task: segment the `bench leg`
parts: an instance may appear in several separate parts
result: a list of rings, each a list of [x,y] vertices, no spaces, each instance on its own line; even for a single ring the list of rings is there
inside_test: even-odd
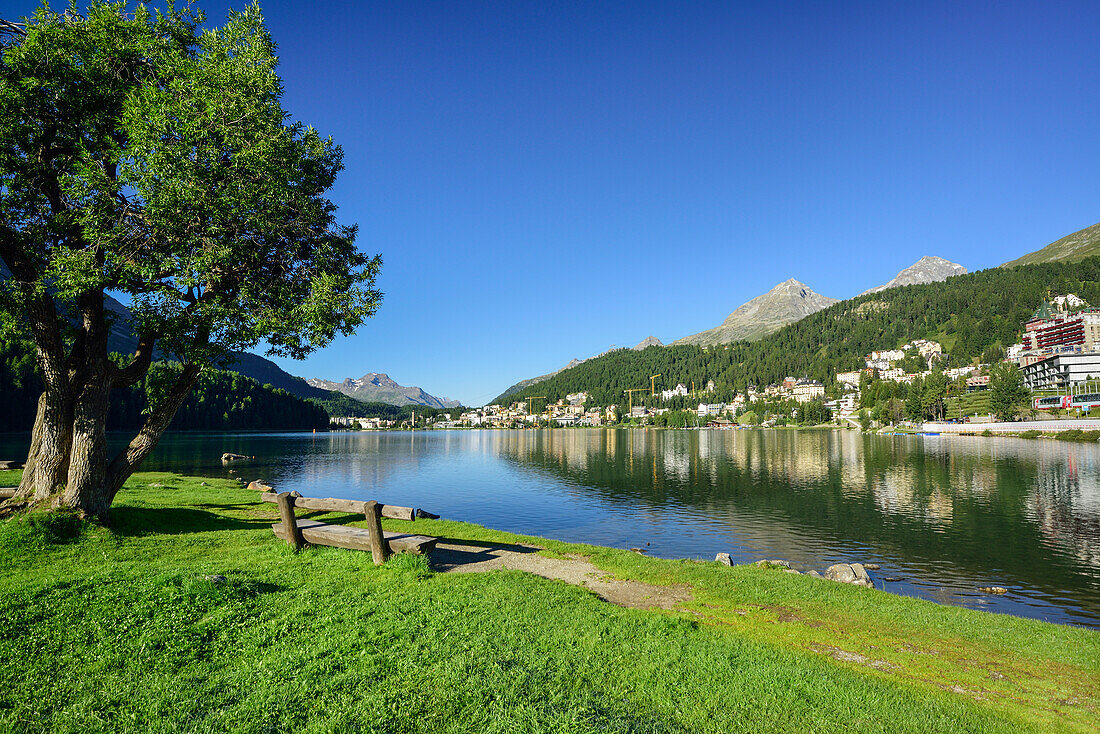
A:
[[[387,553],[387,548],[381,525],[381,512],[382,506],[376,501],[372,500],[365,504],[364,511],[366,522],[370,536],[369,540],[373,559],[375,565],[381,565],[385,560]]]
[[[297,525],[293,507],[294,503],[294,498],[290,492],[283,492],[278,494],[276,498],[280,516],[280,518],[287,535],[287,541],[296,551],[302,549],[304,542],[300,529]]]

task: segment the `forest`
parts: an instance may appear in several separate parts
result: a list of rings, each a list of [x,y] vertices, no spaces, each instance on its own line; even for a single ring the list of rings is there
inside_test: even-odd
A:
[[[705,348],[697,346],[654,346],[638,351],[620,349],[582,363],[544,381],[498,398],[494,402],[510,403],[531,395],[545,395],[552,402],[574,392],[587,391],[590,405],[626,404],[625,389],[649,388],[651,375],[661,374],[656,383],[657,392],[681,383],[700,392],[709,381],[714,381],[714,390],[704,394],[706,402],[727,402],[750,385],[762,387],[790,376],[812,378],[832,386],[837,372],[862,368],[864,356],[873,350],[896,348],[911,340],[923,337],[939,341],[949,356],[944,368],[1000,358],[1004,348],[1016,342],[1025,322],[1047,295],[1074,293],[1093,304],[1100,303],[1100,256],[1078,262],[1029,265],[1006,269],[995,268],[959,276],[937,283],[899,287],[843,301],[756,341]],[[699,395],[663,402],[646,391],[634,394],[633,402],[675,408],[692,408],[700,402]]]
[[[171,423],[169,430],[296,430],[327,429],[330,417],[324,406],[230,371],[210,370],[204,372]],[[0,431],[29,431],[33,425],[38,398],[42,391],[33,352],[28,343],[0,336],[0,395],[4,404],[0,414]],[[179,370],[178,364],[171,362],[155,362],[142,380],[131,387],[113,390],[107,421],[107,430],[136,430],[142,426],[145,412]]]

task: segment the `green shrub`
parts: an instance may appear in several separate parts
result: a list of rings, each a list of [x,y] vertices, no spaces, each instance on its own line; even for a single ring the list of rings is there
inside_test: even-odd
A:
[[[993,434],[991,430],[987,429],[985,429],[980,435],[987,437],[992,436]]]
[[[1037,430],[1030,430],[1019,433],[1019,437],[1026,438],[1037,438],[1041,435],[1041,431]]]
[[[1078,429],[1071,429],[1054,434],[1058,440],[1071,441],[1095,441],[1100,440],[1100,431],[1086,431]]]

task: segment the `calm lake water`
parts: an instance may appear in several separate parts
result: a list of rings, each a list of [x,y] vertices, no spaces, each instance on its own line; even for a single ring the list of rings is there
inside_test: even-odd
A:
[[[665,431],[592,429],[541,431],[465,431],[308,434],[179,434],[166,437],[144,468],[210,476],[228,476],[218,457],[225,451],[258,456],[256,461],[233,467],[245,479],[263,478],[279,488],[309,495],[364,499],[424,508],[448,518],[526,534],[625,548],[643,548],[652,556],[712,559],[719,550],[731,553],[736,562],[786,558],[800,570],[821,569],[838,562],[878,563],[882,569],[870,572],[879,588],[945,603],[1100,628],[1100,445],[1010,438],[864,435],[856,431]],[[25,437],[0,438],[2,459],[25,451]],[[1009,594],[999,597],[980,593],[979,586],[1004,586]]]

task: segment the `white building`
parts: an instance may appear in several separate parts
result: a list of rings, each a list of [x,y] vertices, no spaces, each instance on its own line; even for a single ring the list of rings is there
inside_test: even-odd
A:
[[[889,350],[873,351],[868,355],[867,360],[877,362],[887,362],[899,361],[905,357],[904,351],[899,349]]]
[[[662,390],[661,395],[662,399],[666,401],[678,396],[688,396],[688,388],[682,384],[677,384],[674,388],[667,390]]]
[[[823,397],[825,391],[824,386],[821,382],[814,380],[798,380],[792,388],[793,397],[799,402],[803,403],[812,401]]]
[[[1030,390],[1045,389],[1063,389],[1076,384],[1084,382],[1089,378],[1100,378],[1100,352],[1058,354],[1047,357],[1022,368],[1025,383]]]
[[[726,406],[724,403],[706,404],[700,402],[697,412],[700,417],[711,416],[716,416],[720,414],[725,410]]]
[[[836,378],[839,383],[855,387],[859,385],[861,372],[862,371],[858,371],[842,372],[838,372]]]
[[[879,378],[883,380],[887,380],[901,382],[906,381],[906,373],[900,368],[894,368],[890,369],[879,370]]]

